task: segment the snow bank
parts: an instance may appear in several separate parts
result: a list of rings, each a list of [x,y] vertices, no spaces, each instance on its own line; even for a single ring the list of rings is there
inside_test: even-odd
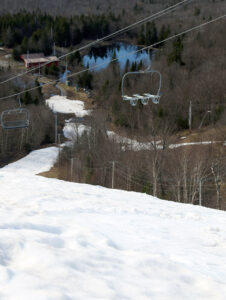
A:
[[[90,131],[90,127],[86,126],[82,124],[78,124],[71,122],[66,122],[64,127],[63,130],[64,137],[65,137],[70,140],[75,140],[79,137],[86,131]]]
[[[154,142],[140,142],[136,140],[123,137],[119,135],[112,131],[107,131],[108,137],[113,140],[114,140],[118,143],[120,143],[124,145],[127,149],[130,149],[134,151],[149,150],[153,149]],[[160,145],[161,141],[156,141],[157,147],[158,149],[162,149],[162,146]]]
[[[33,152],[23,159],[0,170],[0,300],[57,300],[92,299],[113,300],[117,299],[162,300],[224,300],[226,296],[226,212],[159,200],[145,194],[107,189],[103,187],[72,183],[40,177],[33,174],[48,169],[56,159],[57,148],[50,148]]]
[[[153,149],[154,145],[154,141],[148,142],[140,142],[136,140],[123,137],[119,135],[112,131],[108,131],[107,133],[109,137],[109,138],[113,139],[117,142],[123,144],[124,147],[128,149],[130,149],[134,151],[149,150]],[[170,144],[168,147],[171,149],[175,149],[176,148],[189,146],[200,145],[208,145],[218,143],[222,143],[219,141],[204,141],[200,142],[190,142],[174,144]],[[162,142],[161,140],[155,142],[156,144],[156,148],[159,149],[163,149]],[[183,139],[187,137],[185,137],[180,138]]]
[[[47,100],[46,101],[47,105],[55,112],[67,114],[72,113],[76,115],[78,117],[83,117],[88,115],[92,112],[89,110],[85,110],[84,106],[84,102],[79,100],[70,100],[63,96],[54,96]]]
[[[169,145],[169,148],[171,149],[187,146],[202,145],[209,145],[218,143],[222,143],[218,141],[203,141],[201,142],[190,142],[177,144],[173,144]]]

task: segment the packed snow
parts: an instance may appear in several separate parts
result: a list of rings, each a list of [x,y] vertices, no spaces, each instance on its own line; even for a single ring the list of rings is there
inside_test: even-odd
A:
[[[109,189],[101,187],[67,182],[34,175],[47,170],[53,165],[57,158],[58,149],[53,147],[32,152],[26,157],[0,170],[0,300],[46,300],[93,299],[116,300],[120,299],[159,300],[226,300],[226,213],[196,206],[180,204],[161,200],[144,194]]]
[[[16,177],[18,174],[29,175],[34,175],[42,172],[46,172],[49,171],[57,160],[59,151],[57,147],[50,147],[48,148],[41,149],[39,150],[33,151],[27,156],[22,159],[19,160],[4,167],[4,168],[0,169],[0,175],[3,173],[8,172],[9,174],[14,173]]]
[[[46,100],[47,105],[55,112],[66,114],[75,114],[77,118],[78,117],[83,117],[88,115],[92,112],[90,110],[86,110],[85,107],[84,102],[79,100],[70,100],[68,99],[64,96],[60,96],[56,95],[58,96],[52,96],[50,99]]]

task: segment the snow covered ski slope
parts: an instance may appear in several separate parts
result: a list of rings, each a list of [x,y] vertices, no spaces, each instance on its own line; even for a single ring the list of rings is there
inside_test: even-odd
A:
[[[226,299],[226,212],[163,201],[144,194],[107,189],[103,187],[72,183],[40,177],[34,174],[48,170],[57,158],[57,149],[53,147],[33,152],[23,159],[0,170],[0,300],[92,300],[129,300],[222,300]]]

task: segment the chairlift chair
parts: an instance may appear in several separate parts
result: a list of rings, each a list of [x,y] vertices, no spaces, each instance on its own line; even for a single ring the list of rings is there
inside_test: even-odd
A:
[[[136,106],[137,104],[138,98],[134,97],[126,96],[128,95],[123,95],[122,98],[123,96],[123,100],[128,101],[130,101],[130,103],[132,106]]]
[[[1,125],[3,129],[20,129],[27,128],[29,125],[29,111],[26,109],[21,107],[20,97],[19,100],[19,108],[12,109],[6,110],[1,113]]]
[[[146,70],[142,70],[133,72],[129,72],[125,73],[122,79],[121,89],[122,99],[126,101],[129,101],[132,106],[136,106],[136,105],[139,99],[143,105],[147,105],[150,99],[151,99],[154,104],[159,104],[159,100],[161,96],[162,77],[160,72],[156,70],[151,70],[151,62],[150,64]],[[125,94],[125,80],[127,77],[131,77],[135,75],[141,75],[139,74],[143,74],[145,75],[150,74],[151,76],[155,74],[157,74],[159,79],[157,80],[159,81],[158,88],[155,94],[154,95],[147,91],[146,91],[141,94],[133,94],[132,96],[128,95]]]

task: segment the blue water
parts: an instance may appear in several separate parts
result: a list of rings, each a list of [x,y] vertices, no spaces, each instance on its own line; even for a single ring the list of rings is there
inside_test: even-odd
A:
[[[93,47],[88,54],[83,57],[83,63],[84,67],[88,67],[86,66],[92,67],[96,66],[95,70],[93,71],[99,71],[107,67],[108,67],[110,61],[111,61],[114,51],[116,54],[116,56],[120,65],[122,71],[125,67],[127,59],[129,60],[130,64],[134,62],[135,62],[139,64],[141,60],[142,61],[144,66],[145,64],[147,67],[150,62],[150,59],[147,51],[142,51],[137,53],[133,53],[139,49],[137,46],[132,45],[124,43],[117,43],[110,46]]]

